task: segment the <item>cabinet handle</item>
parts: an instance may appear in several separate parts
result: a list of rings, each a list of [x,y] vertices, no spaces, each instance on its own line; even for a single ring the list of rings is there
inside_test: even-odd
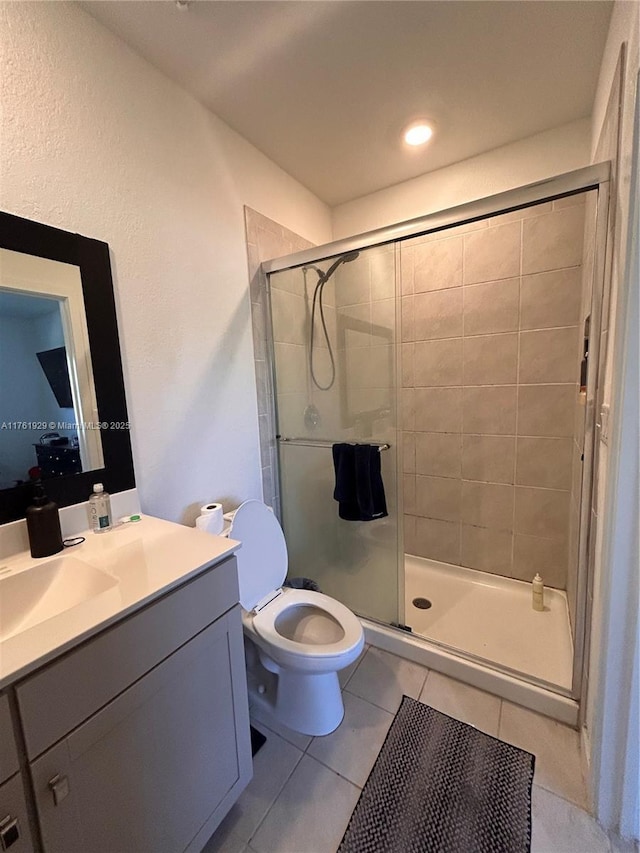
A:
[[[0,843],[3,851],[7,850],[16,842],[20,839],[20,831],[18,819],[8,815],[0,821]]]
[[[48,786],[53,795],[54,804],[57,806],[67,797],[70,792],[70,789],[68,777],[57,775],[48,781]]]

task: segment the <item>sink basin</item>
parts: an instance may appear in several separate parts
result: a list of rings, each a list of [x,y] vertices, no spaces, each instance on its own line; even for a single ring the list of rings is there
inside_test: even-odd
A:
[[[92,599],[117,586],[118,580],[107,573],[75,557],[64,555],[37,564],[30,568],[12,573],[10,569],[4,575],[0,567],[0,640],[5,640]]]

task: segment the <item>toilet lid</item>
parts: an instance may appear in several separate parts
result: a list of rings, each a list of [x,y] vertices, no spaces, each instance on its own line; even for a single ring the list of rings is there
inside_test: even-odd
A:
[[[276,516],[259,500],[248,500],[238,508],[231,523],[230,536],[242,542],[242,546],[236,553],[240,593],[240,603],[245,610],[252,610],[258,602],[271,592],[281,587],[286,576],[288,560],[286,545],[283,533]]]

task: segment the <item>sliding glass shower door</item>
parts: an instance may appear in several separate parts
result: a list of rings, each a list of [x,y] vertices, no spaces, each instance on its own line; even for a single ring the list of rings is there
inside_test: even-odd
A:
[[[388,623],[398,622],[399,560],[397,491],[396,402],[396,328],[395,247],[384,245],[271,274],[270,285],[282,522],[289,548],[289,576],[313,579],[324,593],[334,597],[360,615]],[[334,495],[335,480],[332,445],[342,443],[371,444],[379,454],[388,515],[369,521],[348,521],[340,518]]]

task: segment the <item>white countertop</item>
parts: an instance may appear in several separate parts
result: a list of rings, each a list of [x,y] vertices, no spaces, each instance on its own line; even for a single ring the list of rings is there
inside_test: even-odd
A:
[[[85,542],[48,558],[34,560],[27,551],[2,560],[2,567],[10,567],[12,575],[61,556],[74,557],[110,575],[118,581],[113,587],[22,632],[0,642],[0,689],[8,685],[161,595],[178,586],[212,565],[231,555],[241,546],[239,542],[149,516],[143,516],[141,521],[124,524],[98,536],[86,530],[77,535],[86,536]]]

